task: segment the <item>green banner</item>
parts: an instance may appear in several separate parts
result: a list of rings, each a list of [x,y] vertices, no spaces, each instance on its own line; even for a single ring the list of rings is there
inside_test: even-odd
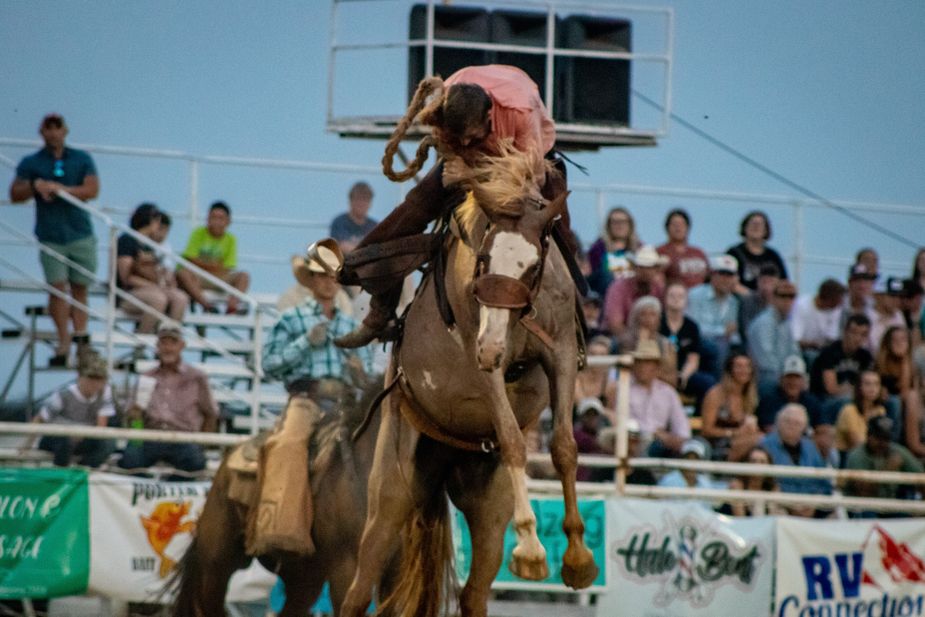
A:
[[[567,547],[567,540],[562,529],[564,514],[564,502],[560,499],[532,499],[531,505],[537,518],[538,536],[546,551],[550,575],[546,580],[536,582],[544,585],[553,584],[563,585],[560,575],[562,557]],[[593,584],[594,588],[606,586],[606,502],[602,499],[579,499],[578,505],[585,527],[584,539],[599,568],[599,573]],[[472,558],[470,534],[464,517],[460,511],[455,510],[454,541],[456,549],[456,570],[460,581],[465,581],[468,576]],[[517,538],[510,523],[505,533],[503,562],[495,581],[499,583],[531,583],[515,576],[508,567]]]
[[[0,598],[42,598],[84,593],[89,577],[89,514],[87,473],[77,469],[30,469],[0,468]]]

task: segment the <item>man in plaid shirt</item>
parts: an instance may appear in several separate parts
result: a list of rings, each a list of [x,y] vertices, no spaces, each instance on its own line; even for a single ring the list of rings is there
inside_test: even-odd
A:
[[[303,259],[293,265],[293,272],[299,282],[310,289],[313,297],[282,313],[263,352],[263,368],[266,375],[283,381],[290,395],[289,402],[274,430],[261,448],[258,475],[260,494],[256,523],[247,537],[247,551],[254,556],[273,550],[282,550],[304,555],[311,555],[315,548],[311,538],[313,507],[309,476],[308,450],[311,436],[323,413],[336,410],[353,396],[352,388],[362,383],[372,367],[372,353],[368,347],[346,350],[335,347],[333,339],[354,329],[358,322],[336,308],[334,300],[340,286],[333,274],[339,264],[334,252],[319,248],[319,256],[329,266],[329,273],[322,264]]]

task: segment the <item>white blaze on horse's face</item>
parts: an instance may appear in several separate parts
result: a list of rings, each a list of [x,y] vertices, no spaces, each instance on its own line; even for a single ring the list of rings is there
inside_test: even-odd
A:
[[[518,279],[530,268],[536,265],[540,257],[538,247],[526,240],[521,234],[502,231],[496,234],[490,250],[489,272]],[[499,367],[506,351],[507,331],[512,309],[489,307],[482,305],[480,309],[480,322],[477,343],[478,363],[481,370],[490,371]]]

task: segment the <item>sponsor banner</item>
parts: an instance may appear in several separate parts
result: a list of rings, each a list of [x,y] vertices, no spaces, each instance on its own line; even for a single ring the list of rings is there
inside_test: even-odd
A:
[[[700,504],[623,498],[608,500],[607,526],[610,537],[607,548],[610,583],[608,592],[598,599],[598,614],[603,616],[630,615],[637,617],[672,617],[732,615],[764,616],[770,613],[772,591],[774,522],[772,518],[732,518],[716,514]]]
[[[90,477],[90,535],[92,544],[89,587],[92,592],[114,598],[135,602],[150,601],[163,594],[164,586],[189,544],[210,486],[209,482],[165,482],[97,472]],[[249,568],[234,575],[229,586],[229,601],[246,601],[266,598],[276,579],[254,560]]]
[[[0,598],[53,597],[82,593],[86,590],[89,568],[88,509],[87,476],[84,471],[73,469],[29,469],[7,468],[0,470]]]
[[[778,568],[774,615],[801,617],[832,615],[890,617],[925,614],[925,526],[921,520],[876,519],[845,521],[821,521],[781,518],[777,526],[777,560]]]
[[[560,574],[563,556],[567,547],[567,540],[563,531],[564,505],[562,499],[554,498],[531,499],[531,504],[537,519],[537,534],[547,553],[547,561],[549,568],[549,577],[542,581],[526,581],[515,576],[509,569],[511,554],[516,544],[516,536],[510,523],[504,538],[504,557],[493,587],[497,589],[535,585],[540,585],[547,588],[552,584],[567,589],[562,582]],[[591,551],[600,570],[597,578],[590,589],[602,590],[607,584],[605,563],[606,557],[606,508],[604,499],[578,499],[578,507],[585,525],[584,540]],[[454,539],[457,576],[461,582],[467,579],[472,562],[471,540],[465,518],[462,513],[454,508]]]

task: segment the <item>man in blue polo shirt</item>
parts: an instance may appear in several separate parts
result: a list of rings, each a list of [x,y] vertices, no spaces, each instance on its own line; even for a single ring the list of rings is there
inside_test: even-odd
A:
[[[94,199],[99,193],[99,181],[94,163],[88,153],[64,146],[68,128],[62,116],[53,112],[43,118],[39,130],[45,145],[41,150],[22,159],[16,170],[16,177],[9,188],[11,202],[23,202],[34,198],[36,205],[35,235],[42,244],[82,267],[83,271],[43,251],[39,254],[46,282],[63,293],[69,293],[74,300],[87,304],[87,287],[94,279],[87,273],[95,273],[97,265],[97,249],[91,220],[88,213],[57,196],[58,191],[63,191],[83,201]],[[49,301],[49,312],[54,322],[58,336],[56,354],[51,361],[51,365],[66,366],[71,342],[68,326],[69,316],[73,321],[75,343],[87,343],[87,314],[83,311],[75,310],[63,299],[51,293]]]

